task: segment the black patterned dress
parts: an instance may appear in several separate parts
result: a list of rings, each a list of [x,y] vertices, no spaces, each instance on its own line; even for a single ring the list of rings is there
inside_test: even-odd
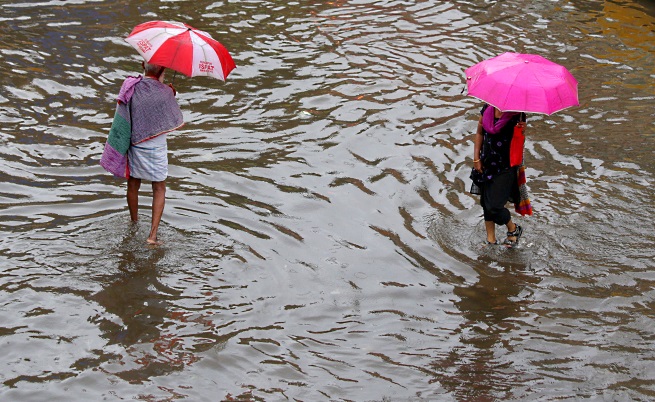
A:
[[[482,175],[478,176],[479,183],[477,183],[481,191],[481,204],[483,208],[485,221],[493,221],[499,225],[507,224],[511,218],[509,211],[504,206],[509,201],[516,202],[519,198],[517,179],[517,167],[510,167],[510,145],[513,135],[514,128],[521,118],[525,121],[525,114],[521,113],[515,116],[496,134],[489,134],[483,128],[483,141],[480,153],[483,169]],[[481,109],[481,115],[486,111],[487,105]]]

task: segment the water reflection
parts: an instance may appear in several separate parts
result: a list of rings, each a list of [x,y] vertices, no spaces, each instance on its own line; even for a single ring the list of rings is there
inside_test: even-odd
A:
[[[464,286],[456,286],[452,292],[460,299],[454,303],[461,312],[464,320],[458,329],[452,332],[461,339],[462,347],[453,349],[446,359],[433,363],[432,367],[440,372],[449,373],[438,379],[459,399],[491,400],[506,399],[513,394],[513,389],[526,380],[521,373],[521,369],[513,364],[512,360],[507,358],[513,351],[512,339],[520,329],[517,319],[525,315],[530,303],[530,287],[538,284],[539,279],[525,270],[526,266],[511,264],[503,268],[488,266],[497,264],[491,259],[486,259],[477,271],[479,276],[477,282]],[[475,390],[471,390],[464,384],[476,384]]]
[[[123,277],[105,287],[102,291],[94,295],[92,299],[102,305],[108,313],[116,315],[120,318],[123,325],[116,328],[103,328],[112,343],[120,343],[124,345],[129,345],[139,342],[150,342],[160,337],[158,327],[163,321],[163,317],[167,316],[166,303],[166,298],[172,295],[159,294],[155,291],[151,290],[157,283],[156,267],[149,263],[148,266],[137,267],[135,272],[124,272],[125,267],[119,267]],[[107,322],[107,327],[113,327],[115,323]],[[133,259],[134,255],[129,255],[122,258]]]
[[[655,98],[649,79],[655,63],[650,40],[655,24],[649,2],[631,0],[550,2],[426,1],[250,2],[128,2],[120,5],[82,0],[30,2],[6,1],[0,4],[0,75],[0,295],[4,368],[0,398],[9,400],[70,399],[72,394],[91,399],[207,400],[214,395],[236,399],[361,400],[581,399],[640,400],[652,395],[652,298],[654,255],[652,111]],[[143,230],[129,230],[124,186],[96,165],[112,118],[115,93],[124,77],[138,70],[138,57],[122,39],[137,24],[150,19],[189,20],[227,44],[238,66],[227,82],[176,77],[186,126],[170,138],[169,195],[162,225],[163,249],[144,249]],[[567,66],[580,81],[581,107],[551,116],[530,116],[526,158],[535,216],[525,220],[525,247],[515,252],[481,250],[482,228],[478,200],[467,193],[471,140],[481,103],[461,95],[465,67],[504,51],[536,52]]]
[[[159,282],[158,264],[167,252],[163,247],[148,250],[139,250],[138,253],[125,247],[129,239],[126,239],[118,249],[120,260],[116,275],[105,279],[109,282],[100,292],[93,295],[90,299],[104,307],[103,316],[116,316],[118,320],[99,317],[94,321],[104,333],[109,345],[117,343],[138,354],[145,351],[130,347],[136,344],[152,345],[153,350],[140,357],[133,356],[143,366],[118,374],[124,378],[131,381],[145,381],[152,375],[162,375],[169,372],[183,369],[185,362],[174,355],[176,340],[172,337],[162,335],[163,324],[171,314],[169,303],[180,293]]]

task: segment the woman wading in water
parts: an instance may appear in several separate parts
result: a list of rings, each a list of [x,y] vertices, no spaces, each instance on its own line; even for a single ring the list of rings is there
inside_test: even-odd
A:
[[[507,237],[503,243],[510,248],[517,245],[523,233],[523,228],[513,222],[509,211],[504,205],[509,201],[516,203],[518,208],[522,195],[519,190],[519,172],[524,173],[518,166],[510,166],[510,148],[515,126],[525,129],[525,113],[503,112],[490,105],[485,105],[482,109],[475,136],[473,160],[474,166],[471,176],[474,184],[471,189],[472,193],[480,195],[480,203],[483,209],[486,233],[486,244],[499,244],[496,237],[495,225],[504,225],[507,229]]]

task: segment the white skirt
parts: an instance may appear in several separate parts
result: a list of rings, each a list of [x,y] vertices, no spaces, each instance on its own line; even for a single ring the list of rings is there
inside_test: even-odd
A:
[[[130,174],[131,177],[155,182],[164,181],[168,175],[168,166],[167,149],[166,134],[162,134],[154,138],[135,145],[131,145],[128,151],[128,159]]]

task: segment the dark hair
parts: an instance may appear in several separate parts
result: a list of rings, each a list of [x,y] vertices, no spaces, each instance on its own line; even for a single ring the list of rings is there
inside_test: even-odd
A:
[[[147,76],[149,75],[154,77],[159,78],[164,71],[165,67],[154,64],[151,64],[147,62],[144,62],[144,68],[146,77]]]

